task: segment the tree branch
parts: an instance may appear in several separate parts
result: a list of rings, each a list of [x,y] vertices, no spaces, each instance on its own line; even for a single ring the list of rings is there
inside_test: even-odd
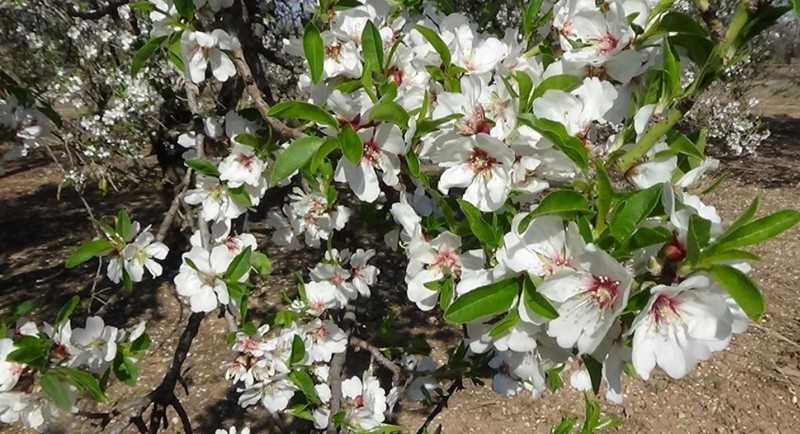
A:
[[[457,391],[463,388],[463,383],[461,377],[452,382],[445,395],[441,398],[432,412],[428,416],[421,427],[418,429],[416,434],[424,434],[427,428],[436,416],[442,412],[448,405],[450,397]]]
[[[290,127],[279,120],[268,115],[270,107],[265,100],[262,92],[258,87],[241,48],[238,48],[233,52],[234,56],[233,60],[239,74],[242,78],[245,84],[245,90],[252,99],[256,107],[264,119],[269,123],[272,128],[285,137],[293,139],[298,138],[304,135],[302,131],[298,129]]]
[[[389,359],[384,356],[379,349],[368,342],[352,335],[349,340],[350,344],[358,348],[369,352],[374,360],[379,364],[390,371],[392,374],[393,385],[395,385],[399,382],[401,375],[401,370],[399,366]]]

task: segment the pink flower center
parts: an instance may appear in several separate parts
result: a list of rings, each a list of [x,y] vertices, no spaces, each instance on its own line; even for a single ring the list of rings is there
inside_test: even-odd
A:
[[[572,258],[568,257],[561,253],[556,253],[553,257],[547,258],[549,260],[545,262],[545,273],[548,275],[552,275],[556,273],[566,267],[572,267]]]
[[[452,273],[460,269],[461,265],[460,259],[455,252],[447,248],[443,248],[436,255],[432,264],[434,268],[438,269],[444,273]]]
[[[485,110],[480,104],[474,108],[473,116],[464,116],[457,125],[457,128],[462,135],[467,136],[471,136],[480,133],[489,134],[491,127],[487,121],[486,122]]]
[[[596,306],[605,309],[612,307],[619,296],[619,282],[605,276],[592,276],[592,281],[588,289],[589,296]]]
[[[373,138],[363,144],[364,148],[362,160],[372,164],[378,161],[380,150],[380,146]]]
[[[359,395],[355,397],[354,401],[354,405],[356,408],[360,408],[364,406],[364,400],[363,395]]]
[[[327,339],[330,334],[328,328],[325,326],[321,326],[317,328],[316,328],[311,331],[311,335],[313,339],[317,342],[321,342]]]
[[[649,312],[654,322],[659,325],[668,324],[673,317],[677,315],[676,309],[680,303],[677,299],[661,294],[660,294],[653,304]]]
[[[599,42],[596,47],[600,54],[608,54],[612,52],[617,49],[619,43],[619,39],[610,33],[605,33],[599,38]]]
[[[239,165],[246,169],[250,169],[250,168],[252,164],[252,159],[251,157],[244,154],[237,154],[237,155],[234,159]]]
[[[475,148],[468,159],[468,165],[475,175],[488,175],[497,163],[497,160],[491,156],[485,150]]]
[[[341,56],[342,48],[342,43],[336,42],[331,45],[325,47],[325,53],[326,57],[332,59],[337,60]]]

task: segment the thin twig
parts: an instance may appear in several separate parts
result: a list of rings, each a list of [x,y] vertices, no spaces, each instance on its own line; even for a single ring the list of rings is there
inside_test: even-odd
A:
[[[246,91],[251,98],[262,116],[268,122],[272,128],[285,137],[290,138],[298,138],[303,136],[303,132],[297,128],[292,128],[280,121],[268,115],[270,107],[264,98],[263,92],[258,87],[241,48],[238,48],[233,51],[234,57],[233,59],[237,69],[244,82]]]
[[[447,394],[440,399],[436,406],[426,419],[423,424],[418,430],[416,434],[423,434],[426,430],[435,417],[443,411],[448,405],[449,400],[452,395],[457,391],[463,388],[462,379],[459,378],[453,381],[447,391]]]
[[[174,197],[169,209],[166,214],[164,219],[161,224],[155,238],[155,241],[162,242],[166,236],[167,233],[173,222],[175,217],[179,210],[181,205],[183,194],[188,188],[193,172],[192,168],[188,168],[184,177],[180,185],[180,190]]]
[[[384,356],[378,348],[367,342],[355,336],[351,336],[349,340],[350,344],[358,348],[368,351],[374,360],[382,366],[392,372],[393,385],[396,385],[400,379],[401,375],[401,370],[399,366],[389,359]]]
[[[346,350],[334,355],[331,362],[330,373],[331,395],[330,405],[331,411],[331,415],[338,413],[341,408],[342,394],[342,377],[346,360],[347,351]],[[340,326],[349,337],[355,327],[356,319],[353,305],[348,305],[342,318]],[[336,430],[332,417],[327,428],[328,434],[335,434]]]

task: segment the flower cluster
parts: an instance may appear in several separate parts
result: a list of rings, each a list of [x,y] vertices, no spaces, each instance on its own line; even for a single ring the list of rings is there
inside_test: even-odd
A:
[[[128,371],[149,346],[149,339],[145,333],[145,326],[143,322],[128,331],[104,324],[103,318],[93,316],[86,319],[85,327],[72,328],[69,318],[53,325],[46,323],[40,326],[24,317],[19,318],[0,341],[0,421],[7,423],[21,422],[25,427],[43,430],[62,415],[77,411],[76,400],[81,393],[88,393],[98,400],[107,399],[97,380],[111,375],[129,384],[135,380],[135,372]]]

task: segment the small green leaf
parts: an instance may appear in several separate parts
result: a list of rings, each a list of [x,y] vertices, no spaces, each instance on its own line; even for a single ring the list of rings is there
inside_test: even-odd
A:
[[[558,318],[559,315],[557,310],[552,305],[549,300],[536,290],[535,286],[527,272],[523,284],[523,301],[527,307],[537,314],[550,320]]]
[[[80,302],[80,297],[76,295],[71,297],[69,301],[62,307],[57,316],[54,325],[59,325],[69,318],[72,314],[74,310]]]
[[[519,312],[517,309],[511,309],[506,315],[503,319],[496,323],[492,328],[489,333],[491,337],[496,337],[501,335],[519,323],[520,319]]]
[[[601,161],[597,160],[595,166],[597,175],[595,181],[596,181],[595,185],[597,198],[595,203],[597,210],[596,225],[601,225],[604,227],[606,223],[606,218],[610,209],[616,194],[611,181]]]
[[[183,17],[190,20],[193,18],[195,10],[194,0],[174,0],[174,4],[179,14]]]
[[[337,120],[329,113],[324,109],[318,106],[306,102],[296,101],[286,101],[277,104],[270,108],[268,115],[272,117],[287,119],[297,119],[315,122],[337,128],[339,126]]]
[[[131,75],[134,76],[141,70],[145,63],[161,45],[167,38],[167,36],[159,36],[161,37],[154,38],[150,40],[137,50],[132,59],[131,64]]]
[[[611,232],[619,241],[625,241],[633,234],[635,230],[642,221],[649,216],[658,203],[661,197],[662,185],[659,184],[638,192],[627,199],[619,203],[613,213],[610,225]]]
[[[527,123],[535,130],[555,145],[555,147],[567,155],[579,168],[583,170],[587,169],[589,162],[588,152],[582,142],[576,137],[569,134],[566,129],[561,123],[542,118],[537,118],[529,113],[524,113],[519,116],[520,120]]]
[[[73,268],[91,259],[96,256],[101,256],[108,253],[113,247],[110,241],[103,239],[99,239],[97,240],[93,240],[82,244],[68,257],[65,263],[65,267],[69,269]]]
[[[40,378],[39,382],[46,395],[55,403],[58,408],[67,411],[71,410],[72,404],[69,391],[64,381],[54,372],[45,372]]]
[[[578,418],[574,416],[562,416],[561,420],[557,426],[552,429],[552,434],[570,434],[577,423],[578,422]]]
[[[800,211],[790,209],[786,209],[742,225],[733,231],[728,231],[719,238],[714,245],[714,252],[735,249],[759,243],[773,238],[790,229],[800,221]]]
[[[363,157],[364,145],[358,135],[348,123],[342,127],[341,132],[337,135],[344,156],[353,164],[356,165],[360,164]]]
[[[292,342],[291,352],[290,359],[290,366],[293,366],[301,362],[304,358],[306,353],[305,350],[305,344],[303,338],[298,335],[295,335]]]
[[[305,27],[303,38],[303,44],[304,54],[309,65],[309,70],[313,84],[318,84],[322,76],[324,63],[324,45],[319,28],[311,21]]]
[[[52,341],[34,336],[23,336],[15,340],[14,345],[18,348],[6,355],[6,360],[20,363],[31,366],[38,369],[45,369],[48,362],[50,350],[52,346]]]
[[[204,174],[208,176],[219,177],[220,173],[218,169],[214,164],[207,160],[201,159],[191,159],[185,161],[185,165],[195,170],[196,172]]]
[[[415,25],[414,29],[421,33],[428,41],[439,55],[445,67],[449,67],[451,63],[451,51],[441,38],[437,32],[427,27],[420,25]]]
[[[480,210],[470,203],[461,199],[457,199],[462,211],[466,217],[472,232],[478,239],[481,243],[494,248],[499,247],[502,239],[502,234],[496,232],[490,224],[486,222]]]
[[[234,188],[232,187],[226,186],[226,190],[231,199],[237,204],[243,207],[248,208],[252,206],[252,202],[249,195],[244,186]]]
[[[132,225],[130,217],[127,211],[124,209],[120,211],[115,219],[115,228],[118,235],[123,239],[127,240],[133,235],[132,230]]]
[[[750,319],[755,322],[759,321],[764,311],[764,300],[760,291],[748,276],[734,267],[726,265],[713,265],[708,268],[709,272],[722,288],[726,290]]]
[[[383,122],[391,122],[402,128],[406,128],[409,118],[408,112],[398,104],[392,101],[381,101],[374,105],[367,114],[367,119],[369,120]]]
[[[313,404],[319,404],[322,403],[314,388],[314,382],[308,373],[303,370],[290,372],[288,375],[290,379],[300,390],[305,396],[308,401]]]
[[[700,250],[707,245],[710,236],[711,222],[695,214],[691,216],[688,227],[686,254],[686,259],[689,264],[696,264],[700,257]]]
[[[305,165],[315,154],[325,142],[322,138],[311,136],[303,136],[293,141],[278,157],[274,165],[270,178],[270,184],[275,185],[287,178],[297,170]]]
[[[243,133],[244,134],[239,134],[234,137],[234,141],[241,144],[254,148],[259,148],[259,142],[257,137],[251,134]]]
[[[444,318],[451,323],[467,323],[483,317],[500,313],[508,310],[513,300],[519,292],[520,284],[518,278],[509,278],[484,286],[480,287],[457,298],[449,307],[445,313]]]
[[[708,254],[705,252],[701,255],[699,263],[710,264],[722,262],[737,261],[757,261],[761,260],[761,257],[750,252],[733,249],[718,253],[712,253]]]
[[[47,372],[53,372],[65,378],[80,390],[90,393],[95,400],[101,403],[104,403],[108,401],[108,397],[101,388],[96,378],[85,372],[73,368],[65,367],[56,367]]]
[[[583,355],[582,358],[590,377],[591,381],[592,389],[595,394],[598,394],[599,390],[602,380],[602,364],[591,356],[589,355]]]
[[[368,68],[375,72],[382,73],[383,69],[383,59],[384,57],[383,42],[379,31],[371,20],[367,20],[362,32],[361,37],[362,52],[365,63]]]
[[[556,214],[564,214],[578,212],[589,212],[589,203],[583,195],[573,190],[556,190],[545,196],[535,209],[528,214],[520,223],[519,228],[520,233],[526,230],[531,220],[536,217],[545,215]]]
[[[531,98],[532,101],[543,96],[546,91],[551,90],[559,90],[569,92],[578,87],[583,81],[583,79],[573,75],[565,74],[557,75],[549,77],[541,82],[535,89]]]
[[[251,264],[252,268],[256,270],[259,275],[264,276],[271,274],[273,268],[272,264],[267,255],[261,252],[253,252],[251,256]]]
[[[21,303],[15,307],[13,315],[14,318],[19,318],[23,317],[27,315],[35,309],[41,304],[40,300],[36,299],[31,300],[27,300]]]
[[[234,258],[229,265],[224,275],[226,280],[233,282],[238,282],[246,273],[250,271],[251,265],[250,259],[252,252],[252,248],[248,246]]]

